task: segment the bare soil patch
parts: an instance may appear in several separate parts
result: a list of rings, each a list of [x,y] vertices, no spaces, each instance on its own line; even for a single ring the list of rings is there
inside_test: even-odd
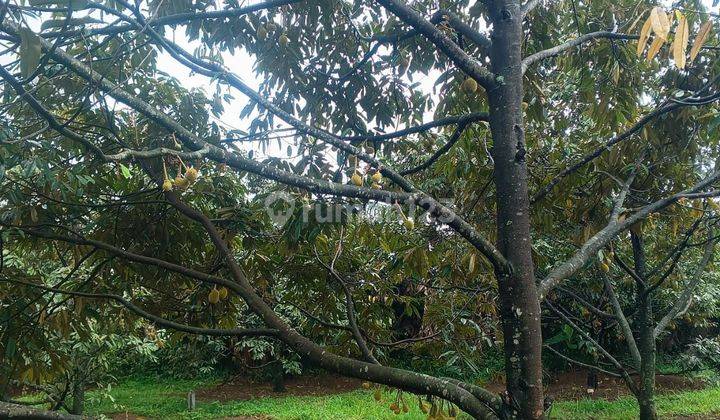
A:
[[[554,375],[547,384],[546,393],[555,400],[577,400],[586,398],[593,399],[602,399],[613,401],[621,397],[631,395],[622,379],[598,373],[598,386],[592,393],[588,393],[587,382],[587,370],[575,370]],[[657,390],[659,394],[667,393],[675,391],[682,391],[703,389],[707,385],[700,380],[678,375],[662,375],[658,374],[656,378]],[[505,384],[497,381],[482,385],[491,391],[498,393],[504,390]]]
[[[197,399],[201,401],[217,401],[221,402],[232,401],[241,401],[266,397],[303,396],[313,396],[337,394],[346,392],[360,388],[362,381],[329,374],[312,376],[305,376],[289,378],[285,381],[286,392],[274,392],[272,384],[264,382],[258,382],[242,376],[236,376],[225,382],[212,387],[196,391]]]

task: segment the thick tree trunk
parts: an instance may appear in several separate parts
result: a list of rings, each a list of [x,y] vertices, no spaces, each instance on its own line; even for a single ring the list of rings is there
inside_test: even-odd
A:
[[[519,1],[492,1],[489,7],[494,26],[491,56],[494,72],[497,76],[497,87],[488,93],[490,100],[490,123],[493,141],[492,153],[495,164],[495,178],[497,193],[498,248],[513,267],[512,275],[499,275],[500,304],[503,322],[507,386],[511,412],[507,414],[525,419],[538,419],[544,416],[541,355],[542,342],[540,318],[540,307],[534,275],[534,267],[531,254],[530,221],[523,117],[522,112],[523,86],[521,68],[522,18]]]

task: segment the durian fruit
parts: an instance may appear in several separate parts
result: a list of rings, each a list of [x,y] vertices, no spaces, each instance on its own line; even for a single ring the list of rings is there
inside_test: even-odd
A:
[[[197,179],[199,174],[198,170],[193,167],[187,167],[185,174],[185,178],[187,179],[189,183],[194,183]]]
[[[371,188],[374,189],[381,189],[381,185],[375,182],[371,184]]]
[[[610,271],[610,269],[609,265],[605,262],[604,261],[600,263],[600,267],[602,271],[606,273]]]
[[[188,186],[188,180],[184,177],[179,174],[175,177],[174,181],[174,185],[179,188],[182,189]]]
[[[475,92],[477,90],[478,86],[477,82],[474,78],[469,77],[465,79],[465,81],[461,84],[461,88],[463,92],[467,94],[471,94]]]
[[[356,171],[355,172],[351,178],[352,183],[357,186],[362,186],[363,184],[363,179],[361,175]]]
[[[289,39],[287,35],[283,33],[280,36],[278,39],[279,44],[283,47],[286,47],[289,43]]]
[[[413,230],[415,226],[414,220],[411,218],[405,218],[403,222],[404,225],[407,230]]]
[[[382,175],[378,169],[372,176],[372,181],[379,184],[382,180]]]
[[[228,289],[225,287],[223,287],[219,289],[219,298],[222,299],[226,299],[228,295]]]
[[[268,33],[267,29],[263,26],[262,25],[258,27],[256,34],[258,38],[258,39],[263,40],[267,38]]]
[[[220,298],[220,293],[214,286],[213,289],[209,292],[208,297],[208,299],[209,303],[213,304],[217,304],[219,302]]]
[[[363,382],[362,385],[363,389],[370,389],[371,385],[369,382]]]

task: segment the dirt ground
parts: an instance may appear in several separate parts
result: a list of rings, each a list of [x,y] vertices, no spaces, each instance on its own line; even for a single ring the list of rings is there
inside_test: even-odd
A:
[[[603,399],[612,401],[624,396],[631,395],[622,379],[600,374],[598,376],[598,386],[593,393],[588,393],[587,384],[587,370],[576,370],[558,374],[551,379],[547,385],[546,394],[557,400],[577,400],[585,398],[596,399]],[[672,375],[663,375],[657,374],[656,379],[657,389],[660,394],[672,391],[691,390],[702,389],[705,385],[702,381],[682,376]],[[482,385],[489,390],[498,393],[504,390],[504,384],[495,382]]]
[[[236,376],[225,382],[210,388],[198,390],[195,395],[199,401],[218,401],[222,402],[255,399],[265,397],[292,396],[311,396],[344,393],[361,387],[362,381],[335,375],[325,374],[327,375],[307,376],[287,379],[285,383],[286,392],[279,393],[274,391],[271,383],[259,383],[242,376]]]
[[[315,376],[306,376],[288,379],[286,383],[286,392],[280,393],[273,391],[271,383],[258,383],[242,376],[238,376],[216,386],[197,391],[197,398],[202,401],[219,401],[246,400],[267,397],[290,396],[309,396],[337,394],[360,388],[363,381],[327,374]],[[584,398],[614,400],[630,394],[622,379],[603,375],[598,375],[598,386],[593,393],[588,393],[587,386],[587,372],[583,370],[578,370],[559,374],[549,381],[547,393],[556,400],[576,400]],[[659,394],[672,391],[701,389],[705,386],[701,381],[681,376],[667,375],[657,375],[657,385]],[[497,382],[482,385],[492,392],[500,393],[504,388],[504,384]]]

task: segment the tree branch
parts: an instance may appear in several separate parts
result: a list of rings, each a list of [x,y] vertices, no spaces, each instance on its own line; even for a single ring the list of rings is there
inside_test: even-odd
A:
[[[705,188],[710,186],[720,178],[720,169],[688,189],[659,200],[640,209],[623,221],[611,220],[608,225],[593,236],[570,258],[557,266],[540,282],[539,291],[541,301],[545,298],[550,290],[562,281],[582,268],[585,262],[594,255],[621,232],[628,228],[635,223],[645,218],[649,215],[673,204],[681,198],[716,196],[720,195],[719,191],[699,192]]]
[[[491,242],[479,235],[469,223],[427,194],[418,191],[404,178],[393,170],[383,166],[372,156],[318,129],[305,124],[273,104],[243,83],[238,77],[229,73],[218,64],[214,63],[200,62],[208,68],[199,65],[199,60],[167,40],[162,39],[163,44],[173,56],[197,71],[203,74],[221,78],[302,132],[322,140],[358,157],[374,166],[405,190],[413,193],[400,193],[338,184],[322,180],[315,180],[258,163],[210,144],[206,142],[136,96],[125,91],[65,52],[58,50],[51,53],[54,59],[67,67],[81,77],[99,88],[117,100],[131,107],[175,134],[189,149],[197,151],[208,147],[206,157],[217,162],[225,163],[238,170],[254,173],[269,179],[300,188],[311,192],[379,201],[390,203],[398,202],[413,203],[442,217],[446,224],[455,230],[478,249],[500,272],[509,272],[510,268],[506,260]],[[3,30],[13,32],[17,30],[11,24],[0,24]],[[49,51],[48,41],[41,40],[44,49]],[[195,63],[187,63],[191,58]],[[155,32],[149,28],[150,34]]]
[[[638,35],[623,34],[607,31],[599,31],[591,33],[585,34],[576,38],[551,48],[537,52],[527,57],[522,60],[522,72],[525,73],[528,67],[533,64],[544,59],[557,55],[565,51],[589,41],[597,39],[639,39]]]
[[[401,171],[400,174],[404,176],[410,175],[426,169],[436,162],[441,156],[448,152],[457,141],[461,138],[466,126],[463,124],[459,124],[456,128],[452,135],[445,144],[426,160],[417,166]]]
[[[705,246],[703,256],[695,271],[693,277],[685,287],[684,291],[667,314],[658,322],[653,332],[654,337],[657,338],[667,327],[671,321],[678,317],[683,315],[689,308],[692,302],[692,297],[707,267],[714,258],[714,250],[717,240],[709,240]],[[714,230],[708,225],[708,237],[711,238],[714,236]]]
[[[543,347],[549,350],[556,355],[569,363],[577,365],[586,368],[598,371],[598,372],[606,374],[613,377],[622,378],[622,375],[618,373],[609,371],[594,365],[588,364],[571,358],[561,353],[548,345],[544,345]]]
[[[204,328],[187,325],[174,322],[150,313],[141,308],[118,295],[105,293],[93,293],[73,291],[36,284],[20,280],[4,279],[0,279],[2,281],[29,286],[51,292],[73,296],[95,299],[107,299],[116,301],[132,312],[147,320],[164,328],[197,335],[248,337],[273,336],[277,335],[277,330],[269,329],[218,329]]]
[[[453,63],[461,70],[474,79],[487,90],[491,90],[495,83],[495,75],[491,72],[482,66],[466,53],[443,32],[437,28],[420,14],[409,6],[402,2],[397,0],[378,0],[379,3],[405,23],[412,27],[425,37],[450,58]]]
[[[636,388],[635,384],[632,380],[628,372],[623,367],[621,363],[616,359],[603,347],[585,331],[576,324],[561,311],[554,307],[550,302],[546,301],[545,304],[551,311],[563,319],[564,322],[571,327],[581,335],[582,335],[584,339],[592,343],[595,348],[601,353],[621,372],[621,376],[630,390],[634,393]]]
[[[625,339],[636,369],[639,369],[641,362],[641,357],[633,332],[623,311],[619,301],[614,291],[614,288],[609,278],[605,274],[601,274],[602,278],[616,317],[617,318]]]
[[[332,265],[327,264],[321,259],[316,247],[314,250],[317,261],[335,278],[344,293],[345,299],[346,312],[349,326],[354,338],[364,357],[369,362],[375,364],[379,364],[379,362],[372,353],[357,323],[355,306],[351,291],[345,281],[335,270]],[[342,232],[339,239],[342,241]],[[338,245],[338,252],[340,249],[341,245]]]
[[[412,392],[435,395],[458,404],[471,415],[481,418],[498,418],[490,407],[498,401],[494,398],[483,400],[459,386],[444,380],[403,370],[360,361],[334,354],[311,341],[286,324],[255,292],[223,239],[207,216],[179,200],[173,192],[169,191],[164,193],[169,202],[184,215],[202,225],[217,249],[223,256],[231,274],[237,285],[237,292],[251,309],[270,327],[278,330],[278,337],[302,356],[307,358],[325,369],[354,377],[401,388]]]

